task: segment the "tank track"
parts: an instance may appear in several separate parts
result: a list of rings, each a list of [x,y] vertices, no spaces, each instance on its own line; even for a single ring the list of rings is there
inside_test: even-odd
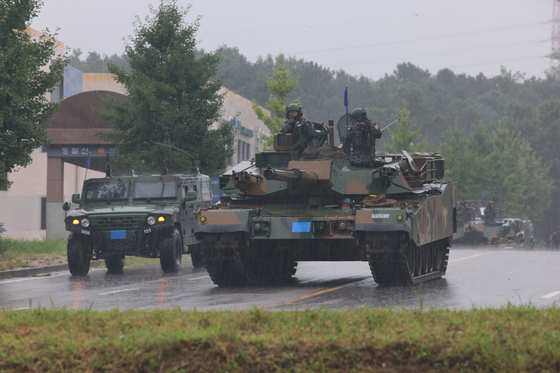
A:
[[[437,241],[418,247],[409,238],[407,233],[395,232],[369,233],[361,235],[358,239],[357,244],[366,254],[370,269],[374,279],[380,286],[406,286],[416,284],[441,277],[446,273],[450,242],[449,238]],[[272,251],[250,248],[248,240],[243,233],[206,233],[201,242],[201,251],[203,262],[213,282],[220,287],[233,287],[253,285],[267,285],[281,283],[292,277],[296,273],[297,263],[288,257],[276,254]]]
[[[361,237],[359,244],[366,253],[371,272],[375,281],[381,286],[407,286],[442,277],[446,272],[448,261],[449,249],[451,241],[447,238],[418,247],[409,238],[407,233],[397,232],[388,232],[386,233],[368,233]]]
[[[252,285],[270,285],[284,282],[293,276],[297,269],[297,262],[287,257],[279,256],[262,257],[268,253],[263,251],[260,258],[255,255],[256,250],[250,250],[248,241],[242,233],[205,233],[201,243],[201,251],[203,262],[213,282],[220,287],[234,287]]]

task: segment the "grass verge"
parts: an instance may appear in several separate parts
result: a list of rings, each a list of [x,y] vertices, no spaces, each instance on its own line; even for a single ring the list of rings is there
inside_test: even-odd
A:
[[[133,310],[101,312],[88,310],[50,310],[42,308],[26,311],[0,311],[0,372],[99,371],[141,372],[170,371],[239,372],[319,371],[456,372],[556,372],[560,370],[560,307],[509,306],[498,309],[474,309],[466,311],[432,310],[425,312],[414,310],[361,309],[341,312],[326,310],[295,312],[290,311],[270,312],[259,309],[238,312],[222,311],[204,312],[173,310],[139,311]]]
[[[24,268],[30,268],[65,263],[67,262],[67,240],[19,240],[0,237],[0,271]],[[136,266],[155,263],[159,262],[159,259],[154,259],[135,257],[127,257],[125,262],[126,266]]]

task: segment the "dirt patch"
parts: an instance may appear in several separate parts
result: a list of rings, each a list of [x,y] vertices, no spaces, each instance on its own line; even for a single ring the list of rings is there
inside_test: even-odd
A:
[[[11,259],[5,260],[0,260],[0,271],[30,268],[40,267],[53,265],[64,264],[68,262],[65,256],[59,256],[61,257],[48,258],[26,259],[21,259],[15,260]]]

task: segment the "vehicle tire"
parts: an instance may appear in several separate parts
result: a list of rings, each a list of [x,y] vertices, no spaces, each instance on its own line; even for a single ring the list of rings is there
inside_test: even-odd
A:
[[[192,264],[194,268],[200,268],[204,267],[200,245],[196,244],[197,245],[190,245],[189,247],[189,251],[191,258]]]
[[[174,229],[161,241],[159,246],[160,252],[160,261],[161,267],[164,272],[169,273],[177,272],[180,268],[182,257],[182,241],[179,232],[176,228],[172,228]]]
[[[106,258],[105,257],[105,262],[107,269],[110,273],[119,273],[123,270],[125,262],[125,255],[114,255]]]
[[[79,234],[71,233],[68,239],[67,252],[68,267],[72,276],[84,276],[88,274],[90,266],[91,256],[91,246],[88,240],[82,240]]]

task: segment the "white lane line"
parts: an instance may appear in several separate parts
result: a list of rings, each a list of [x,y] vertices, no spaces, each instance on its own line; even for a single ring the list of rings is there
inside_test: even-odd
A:
[[[189,281],[197,280],[207,278],[211,277],[209,276],[202,276],[204,277],[200,277],[189,279],[187,280]]]
[[[105,295],[119,293],[123,292],[139,290],[141,288],[136,288],[132,289],[127,289],[115,291],[105,293],[101,293],[97,295]]]
[[[29,277],[21,278],[10,280],[0,281],[0,284],[4,284],[9,283],[26,281],[43,279],[50,278],[54,277],[52,276],[41,276],[39,277]]]
[[[560,294],[560,291],[554,291],[556,292],[552,292],[542,297],[543,298],[551,298],[559,294]]]

